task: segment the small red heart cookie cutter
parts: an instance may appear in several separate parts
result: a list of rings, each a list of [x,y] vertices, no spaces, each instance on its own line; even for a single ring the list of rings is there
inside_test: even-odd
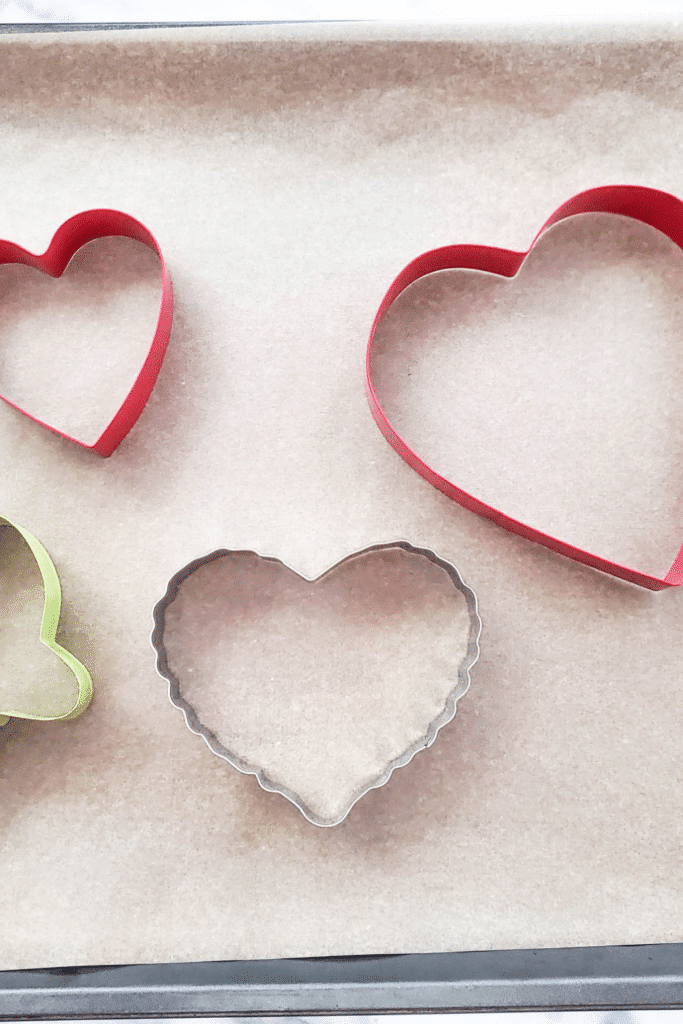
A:
[[[437,473],[411,449],[395,429],[381,406],[373,385],[371,371],[372,347],[378,325],[393,302],[411,283],[424,276],[443,269],[473,269],[511,278],[517,273],[539,238],[550,226],[577,214],[598,212],[625,216],[655,227],[683,250],[683,202],[673,195],[647,187],[628,185],[613,185],[591,189],[574,196],[558,208],[543,225],[527,251],[521,252],[481,245],[465,244],[446,246],[422,254],[405,267],[391,285],[383,299],[370,332],[366,361],[366,388],[371,411],[381,431],[398,454],[427,481],[466,508],[482,515],[508,530],[586,565],[653,591],[683,585],[683,545],[666,575],[662,578],[646,574],[582,550],[519,521],[474,497]]]
[[[32,267],[56,278],[62,275],[74,254],[88,242],[108,236],[126,236],[141,242],[154,251],[159,259],[162,282],[160,308],[155,332],[148,352],[133,385],[113,418],[93,445],[89,445],[38,419],[5,397],[0,396],[8,404],[35,422],[89,450],[95,451],[102,457],[109,457],[138,419],[153,389],[165,355],[171,328],[173,308],[172,284],[159,245],[149,230],[138,221],[123,212],[107,209],[96,209],[79,213],[64,222],[57,230],[46,252],[41,255],[33,254],[9,241],[0,240],[0,264],[16,263]]]

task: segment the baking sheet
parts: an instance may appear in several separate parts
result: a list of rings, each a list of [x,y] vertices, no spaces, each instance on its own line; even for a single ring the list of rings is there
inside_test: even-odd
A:
[[[89,665],[98,688],[91,712],[72,726],[12,724],[2,732],[2,967],[247,958],[674,941],[680,937],[679,594],[643,594],[510,536],[448,502],[403,465],[374,427],[363,394],[363,350],[376,305],[396,272],[420,251],[456,240],[524,248],[550,210],[579,189],[623,180],[680,193],[680,32],[672,26],[615,30],[448,30],[359,26],[272,27],[2,39],[3,151],[0,235],[40,251],[65,217],[92,206],[116,206],[143,220],[161,242],[176,288],[176,317],[168,356],[153,397],[133,433],[105,463],[1,409],[3,512],[37,533],[58,565],[66,596],[63,640]],[[436,458],[456,460],[460,481],[479,470],[480,493],[523,506],[567,537],[650,568],[672,559],[681,536],[677,468],[679,256],[652,234],[592,219],[558,227],[537,252],[536,277],[512,285],[528,300],[497,298],[490,283],[448,276],[415,289],[385,324],[382,394]],[[480,598],[483,654],[458,715],[434,745],[361,801],[338,829],[316,830],[292,807],[215,759],[169,704],[148,643],[152,609],[174,571],[218,547],[259,549],[312,577],[355,549],[399,538],[432,548],[456,564]],[[21,396],[67,419],[85,313],[59,293],[51,317],[31,299],[35,330],[3,331],[3,359]],[[93,276],[91,304],[123,292],[132,305],[107,321],[80,367],[81,409],[94,417],[113,390],[97,369],[115,351],[132,365],[143,335],[119,327],[140,322],[139,300],[154,305],[153,268],[137,267],[134,295],[125,257],[111,275]],[[52,376],[36,374],[50,354],[45,328],[54,332]],[[450,445],[439,436],[433,416],[439,402]]]
[[[613,947],[348,957],[293,960],[152,965],[0,972],[0,1019],[138,1019],[147,1017],[179,1019],[183,1016],[259,1016],[263,1021],[294,1014],[308,1024],[308,1014],[352,1015],[366,1024],[377,1024],[376,1018],[365,1014],[421,1013],[430,1015],[430,1024],[444,1024],[444,1013],[477,1011],[478,1024],[490,1024],[480,1016],[488,1010],[505,1011],[611,1010],[627,1008],[641,1012],[627,1016],[637,1024],[665,1020],[664,1007],[680,1007],[683,993],[680,945],[657,944],[632,947]]]

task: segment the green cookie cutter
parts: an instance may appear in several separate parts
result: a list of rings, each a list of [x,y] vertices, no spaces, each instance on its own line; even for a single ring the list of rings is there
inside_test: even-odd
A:
[[[11,717],[41,721],[68,721],[76,718],[87,708],[92,698],[93,686],[91,677],[87,669],[75,656],[65,649],[56,641],[61,609],[61,587],[55,567],[47,551],[36,537],[27,530],[1,515],[0,526],[4,524],[16,530],[28,545],[42,576],[44,591],[44,605],[39,636],[40,642],[49,649],[72,671],[78,683],[78,694],[76,702],[70,710],[58,716],[44,716],[36,714],[0,711],[0,727],[5,726]]]

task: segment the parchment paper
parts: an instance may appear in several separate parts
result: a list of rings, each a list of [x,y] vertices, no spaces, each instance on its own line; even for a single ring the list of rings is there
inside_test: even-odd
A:
[[[363,389],[365,343],[375,311],[394,274],[423,250],[461,240],[523,249],[558,204],[581,189],[611,182],[645,184],[683,195],[683,37],[676,25],[617,29],[451,30],[352,25],[89,33],[0,39],[0,236],[43,252],[59,223],[81,209],[114,206],[142,220],[159,239],[173,278],[177,307],[167,358],[147,409],[120,448],[105,461],[38,427],[4,404],[0,411],[0,511],[36,533],[58,566],[65,598],[60,640],[90,667],[97,689],[92,708],[74,724],[32,725],[14,719],[0,734],[0,969],[86,964],[680,941],[683,903],[681,726],[682,595],[646,593],[565,560],[468,513],[431,488],[393,453],[371,420]],[[683,538],[681,455],[681,253],[656,233],[615,218],[586,217],[554,228],[513,283],[454,272],[417,284],[388,316],[377,346],[377,388],[409,440],[464,487],[573,541],[646,569],[666,570]],[[291,805],[217,759],[170,705],[149,644],[152,608],[182,565],[217,548],[259,550],[312,577],[354,550],[398,538],[429,548],[456,564],[478,596],[485,632],[470,691],[435,744],[358,803],[342,826],[316,829]],[[113,241],[77,258],[72,280],[27,285],[14,267],[2,270],[1,389],[57,423],[93,433],[144,350],[156,302],[157,269],[146,251]],[[17,670],[33,657],[20,645]]]

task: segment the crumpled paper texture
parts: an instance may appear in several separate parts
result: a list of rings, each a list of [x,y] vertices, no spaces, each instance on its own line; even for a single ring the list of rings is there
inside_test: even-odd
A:
[[[437,245],[473,241],[522,250],[551,211],[579,190],[610,182],[640,183],[683,195],[683,36],[675,24],[611,29],[454,29],[355,25],[130,31],[0,38],[0,236],[42,252],[59,223],[81,209],[118,207],[144,222],[159,240],[174,282],[176,314],[168,353],[150,403],[111,459],[102,461],[2,406],[0,413],[0,509],[41,538],[59,570],[64,596],[63,642],[91,669],[97,692],[91,709],[75,723],[40,726],[14,721],[0,732],[0,968],[680,941],[682,908],[681,593],[643,593],[512,536],[450,502],[413,473],[386,444],[373,422],[364,395],[364,350],[375,310],[394,275],[414,256]],[[651,233],[589,220],[559,226],[541,245],[518,282],[466,281],[456,274],[420,283],[389,316],[378,345],[382,396],[411,437],[466,484],[574,540],[645,567],[665,568],[683,538],[680,470],[681,256]],[[258,550],[312,578],[354,550],[400,538],[431,549],[455,564],[478,595],[483,622],[482,655],[456,717],[431,747],[362,799],[339,828],[317,830],[292,806],[216,759],[170,705],[149,644],[152,608],[182,565],[217,548]],[[156,299],[154,274],[104,252],[99,306],[57,298],[49,319],[29,289],[0,324],[0,381],[66,420],[75,383],[94,422],[139,346]],[[84,316],[102,323],[89,342]]]

